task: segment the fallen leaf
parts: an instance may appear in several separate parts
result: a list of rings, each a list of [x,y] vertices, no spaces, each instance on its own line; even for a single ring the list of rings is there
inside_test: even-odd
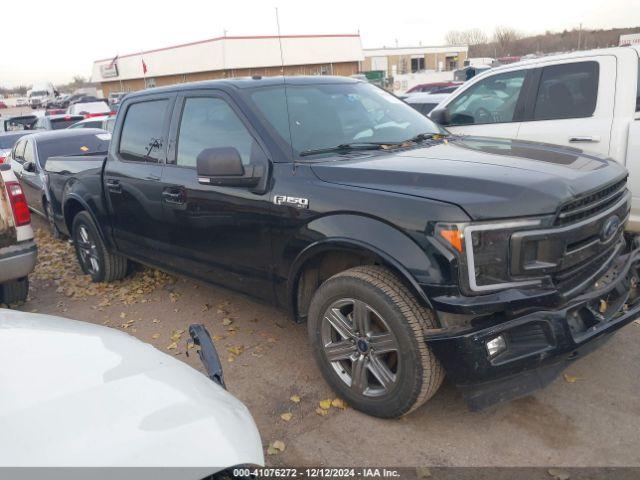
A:
[[[322,410],[329,410],[332,404],[332,400],[331,399],[327,399],[319,402],[320,408],[324,409]]]
[[[152,322],[157,324],[158,322],[159,324],[159,320],[156,318],[155,317],[152,321]]]
[[[160,334],[158,333],[156,333],[152,335],[153,340],[154,339],[158,339],[160,336]]]
[[[425,467],[419,467],[417,468],[416,469],[416,474],[418,479],[425,479],[431,477],[431,473],[429,468]]]
[[[347,406],[345,402],[341,399],[340,398],[336,398],[331,402],[331,406],[336,408],[343,409],[343,410],[347,408]]]
[[[329,414],[328,410],[325,410],[319,407],[315,409],[315,411],[318,415],[323,416],[325,416]]]
[[[576,383],[579,379],[579,377],[567,374],[564,374],[564,378],[567,383]]]
[[[237,356],[243,353],[244,349],[244,346],[240,345],[238,346],[236,346],[227,348],[228,351],[236,356]]]
[[[299,403],[301,400],[301,398],[297,395],[292,395],[290,398],[291,401],[295,403]]]
[[[281,440],[277,440],[272,443],[269,446],[267,450],[268,455],[276,455],[284,451],[286,447],[284,443],[285,442],[279,441]]]
[[[293,414],[288,412],[280,415],[280,416],[283,420],[287,422],[291,420],[293,416]]]
[[[222,320],[222,325],[227,326],[231,325],[233,322],[233,320],[227,317]]]
[[[569,480],[571,475],[567,472],[563,470],[559,469],[553,469],[553,468],[548,470],[549,475],[553,477],[556,480]]]
[[[599,307],[599,312],[601,313],[605,313],[608,307],[608,304],[606,300],[602,299],[600,302]]]
[[[177,342],[174,341],[174,342],[167,346],[168,351],[169,350],[173,350],[177,349]]]
[[[125,317],[126,319],[127,314],[125,312],[121,312],[120,314],[120,318],[124,319]]]

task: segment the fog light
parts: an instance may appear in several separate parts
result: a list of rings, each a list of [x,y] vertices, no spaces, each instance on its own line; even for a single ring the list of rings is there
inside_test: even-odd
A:
[[[501,353],[507,349],[505,338],[501,334],[499,336],[491,340],[486,343],[486,347],[490,357],[494,357],[500,353]]]

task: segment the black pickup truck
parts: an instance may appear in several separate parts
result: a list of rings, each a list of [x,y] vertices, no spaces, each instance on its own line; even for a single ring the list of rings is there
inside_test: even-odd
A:
[[[333,77],[251,78],[178,85],[131,94],[122,103],[106,158],[50,158],[46,166],[56,228],[72,237],[82,269],[97,282],[122,279],[131,260],[219,284],[286,307],[296,322],[307,322],[312,351],[325,378],[353,407],[378,417],[397,417],[411,411],[433,396],[447,374],[474,409],[527,394],[551,382],[569,362],[602,343],[614,332],[640,315],[640,303],[636,302],[638,244],[623,231],[630,207],[626,170],[614,162],[573,149],[519,141],[453,136],[390,94],[361,81]]]

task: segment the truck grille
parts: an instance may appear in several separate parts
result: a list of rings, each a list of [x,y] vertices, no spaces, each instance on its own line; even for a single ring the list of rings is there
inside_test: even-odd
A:
[[[607,209],[625,194],[627,179],[625,178],[598,191],[587,195],[562,206],[557,216],[555,225],[565,225],[585,219]]]
[[[629,215],[630,205],[630,196],[624,180],[566,204],[560,210],[554,226],[546,229],[519,232],[512,236],[512,274],[529,278],[537,274],[548,276],[559,291],[568,297],[576,295],[599,277],[624,247],[624,224]],[[608,225],[618,225],[614,231],[607,233]]]

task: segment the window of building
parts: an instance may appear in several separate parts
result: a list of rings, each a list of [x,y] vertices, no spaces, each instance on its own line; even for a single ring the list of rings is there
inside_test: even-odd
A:
[[[182,115],[178,137],[176,163],[181,166],[195,167],[200,153],[208,149],[234,147],[240,155],[243,164],[248,165],[258,156],[264,156],[254,139],[240,119],[228,103],[221,99],[209,97],[186,98]]]
[[[163,136],[163,130],[168,100],[154,100],[131,104],[127,111],[122,130],[120,141],[119,151],[124,159],[132,161],[143,161],[157,163],[161,161],[164,155]]]
[[[421,58],[412,58],[411,61],[411,70],[413,73],[425,70],[425,61],[424,57],[419,57]]]
[[[534,112],[534,120],[563,119],[589,117],[594,113],[597,101],[599,73],[599,63],[594,61],[549,66],[543,69],[537,94]]]

